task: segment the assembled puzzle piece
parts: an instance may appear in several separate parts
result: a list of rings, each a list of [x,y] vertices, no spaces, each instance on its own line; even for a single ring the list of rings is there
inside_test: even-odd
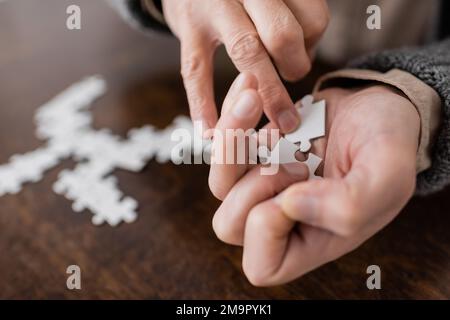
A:
[[[294,144],[283,138],[277,143],[277,144],[271,152],[266,146],[260,146],[258,150],[260,159],[263,164],[286,164],[299,162],[305,164],[308,168],[309,175],[309,179],[321,179],[321,176],[314,175],[319,166],[322,161],[322,159],[313,153],[309,153],[306,161],[300,161],[296,159],[295,155],[298,150],[298,146]]]
[[[298,162],[295,156],[296,152],[299,150],[299,146],[282,137],[271,151],[269,150],[267,146],[260,146],[258,149],[258,154],[262,163],[267,164],[271,163],[274,164],[285,164]]]
[[[326,104],[324,100],[314,103],[312,95],[306,95],[300,102],[300,106],[297,102],[297,109],[300,115],[301,123],[298,129],[291,133],[285,135],[286,139],[293,143],[300,143],[300,151],[305,152],[309,151],[311,147],[311,140],[325,135],[325,108]]]
[[[61,194],[73,201],[72,208],[75,212],[81,212],[84,210],[90,210],[94,215],[91,220],[95,225],[99,225],[105,222],[112,226],[116,226],[123,221],[128,223],[134,221],[137,216],[136,210],[138,206],[137,201],[129,197],[124,197],[122,192],[117,187],[117,179],[113,176],[103,178],[99,173],[98,167],[102,165],[100,163],[91,162],[78,164],[74,170],[65,170],[60,173],[58,181],[54,184],[53,188],[56,193]]]
[[[322,159],[316,155],[312,153],[310,153],[308,155],[308,159],[302,163],[304,163],[307,165],[309,173],[309,180],[312,179],[322,179],[322,177],[320,176],[315,175],[315,173],[319,166],[322,161]]]

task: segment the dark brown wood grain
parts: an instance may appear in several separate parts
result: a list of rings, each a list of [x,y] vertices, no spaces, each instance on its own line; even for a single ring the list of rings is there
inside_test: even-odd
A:
[[[24,299],[63,298],[75,299],[160,298],[254,299],[379,298],[399,299],[404,298],[450,298],[450,189],[426,198],[414,198],[394,222],[352,253],[313,272],[290,284],[273,288],[255,288],[248,283],[241,270],[241,249],[226,245],[217,240],[211,228],[211,218],[219,203],[210,194],[207,184],[208,167],[203,165],[180,166],[150,162],[142,173],[116,172],[122,191],[140,201],[139,217],[136,222],[113,228],[108,226],[96,227],[91,224],[89,213],[73,213],[70,202],[52,192],[51,187],[61,169],[73,167],[74,162],[69,160],[47,173],[42,182],[27,185],[19,195],[0,197],[0,298]],[[95,126],[111,128],[115,133],[123,135],[130,128],[150,124],[163,128],[179,113],[187,114],[187,104],[178,69],[178,44],[174,38],[157,35],[145,36],[129,28],[103,1],[15,0],[0,4],[0,163],[6,162],[11,155],[31,150],[42,144],[34,135],[33,116],[36,108],[69,85],[88,75],[102,74],[110,86],[107,95],[94,104]],[[220,57],[216,74],[216,91],[218,102],[222,100],[236,72]],[[66,6],[74,2],[82,7],[82,31],[70,31],[65,28]],[[77,263],[82,269],[82,291],[66,290],[66,266]],[[382,268],[382,290],[370,291],[366,288],[366,267],[373,263]],[[313,79],[325,68],[321,67],[306,81],[289,87],[294,99],[310,90]]]

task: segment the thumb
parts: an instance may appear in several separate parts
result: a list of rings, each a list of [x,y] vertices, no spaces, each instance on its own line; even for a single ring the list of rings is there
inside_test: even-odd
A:
[[[359,217],[351,188],[344,179],[323,179],[321,180],[311,180],[293,185],[280,195],[279,202],[285,215],[291,219],[297,221],[316,227],[322,228],[331,231],[340,235],[350,235],[360,224]]]
[[[392,150],[387,152],[371,152],[362,158],[356,159],[348,173],[343,177],[330,177],[320,180],[311,180],[293,185],[281,194],[279,200],[284,213],[293,220],[298,221],[333,232],[342,236],[348,236],[353,234],[369,223],[375,223],[381,221],[394,212],[399,212],[412,195],[415,183],[415,164],[414,157],[399,158],[401,153],[405,156],[406,152],[397,150],[398,154]]]

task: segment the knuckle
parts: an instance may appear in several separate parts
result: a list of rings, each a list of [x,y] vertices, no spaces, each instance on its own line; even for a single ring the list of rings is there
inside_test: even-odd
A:
[[[215,220],[213,220],[213,228],[217,238],[221,241],[225,243],[230,245],[234,245],[238,246],[242,245],[242,241],[238,239],[240,238],[233,229],[232,226],[226,225],[223,223],[214,223]]]
[[[183,56],[181,64],[181,74],[184,80],[186,81],[192,80],[198,78],[202,71],[205,61],[204,63],[204,58],[202,54],[198,52],[193,52]]]
[[[311,71],[312,65],[312,64],[309,58],[305,55],[305,59],[303,59],[302,63],[294,65],[289,68],[280,70],[280,73],[283,78],[283,79],[288,81],[293,82],[297,81],[301,79]]]
[[[243,232],[240,232],[239,228],[234,221],[229,221],[228,218],[225,222],[222,216],[228,212],[223,212],[220,208],[216,213],[213,218],[212,225],[217,238],[223,242],[232,245],[241,246],[243,241]]]
[[[271,51],[277,53],[285,51],[287,47],[293,46],[297,43],[299,43],[301,39],[299,34],[295,31],[296,29],[291,26],[280,22],[273,25],[270,29],[268,36],[269,42],[268,40],[268,45]]]
[[[209,187],[214,197],[215,197],[219,200],[222,201],[225,199],[226,195],[227,194],[225,189],[215,176],[211,176],[211,174],[208,180]]]
[[[330,16],[328,10],[320,10],[316,15],[309,23],[307,27],[305,27],[304,32],[304,36],[306,40],[313,39],[317,38],[325,32],[328,26],[330,20]]]
[[[259,204],[250,210],[247,221],[248,226],[254,230],[262,230],[266,229],[266,220],[265,215],[266,211],[262,209],[263,208]]]
[[[295,45],[295,41],[299,42],[299,39],[297,39],[288,34],[291,32],[280,32],[282,33],[270,35],[269,38],[268,50],[270,53],[272,57],[276,56],[281,58],[282,56],[285,52],[290,52],[286,49],[289,47],[294,47]]]
[[[299,69],[297,74],[297,78],[300,78],[304,76],[310,72],[312,67],[312,64],[310,59],[309,58],[305,58],[301,66],[299,66]]]
[[[249,265],[248,263],[243,263],[243,271],[248,280],[253,286],[257,287],[261,287],[268,286],[269,282],[267,278],[259,269]]]
[[[284,90],[280,83],[267,81],[260,89],[259,92],[264,102],[264,108],[269,107],[271,112],[275,112],[283,107],[280,101],[282,101],[284,94]]]
[[[218,213],[216,213],[213,218],[212,224],[214,232],[215,233],[217,238],[223,242],[227,243],[228,237],[229,234],[225,224],[222,223]]]
[[[264,53],[264,49],[262,44],[256,32],[245,32],[247,33],[236,34],[230,42],[228,46],[228,50],[230,57],[233,61],[239,65],[244,67],[252,65],[260,59]]]

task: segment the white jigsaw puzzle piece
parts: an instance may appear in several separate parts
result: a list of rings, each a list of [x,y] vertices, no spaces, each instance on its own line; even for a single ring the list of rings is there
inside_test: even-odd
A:
[[[297,105],[297,109],[300,115],[301,123],[298,129],[291,133],[285,135],[286,139],[294,143],[300,143],[300,152],[308,152],[311,147],[311,140],[321,137],[325,135],[325,110],[326,104],[324,100],[314,103],[312,95],[308,95],[300,100],[300,105]]]
[[[258,149],[258,154],[263,164],[269,164],[267,163],[278,164],[285,164],[298,162],[295,156],[296,152],[299,150],[299,146],[282,137],[270,152],[267,146],[260,146]]]
[[[269,151],[267,147],[263,146],[259,147],[259,156],[263,164],[279,164],[300,163],[304,163],[308,168],[309,175],[309,179],[321,179],[322,177],[315,175],[315,173],[321,163],[323,159],[312,153],[309,153],[306,161],[300,161],[296,159],[295,155],[298,150],[298,146],[282,138],[277,144],[272,151]]]
[[[66,170],[61,173],[53,188],[56,193],[61,194],[73,202],[72,207],[75,212],[87,209],[93,213],[93,224],[109,223],[112,227],[123,221],[130,222],[136,220],[138,203],[130,197],[125,197],[117,187],[116,179],[109,175],[117,168],[135,171],[142,170],[148,161],[156,155],[160,162],[171,161],[171,152],[175,142],[171,141],[171,135],[175,129],[184,128],[195,139],[187,142],[186,148],[197,154],[203,152],[203,147],[211,144],[193,135],[193,126],[191,120],[185,116],[177,117],[169,127],[161,131],[157,131],[151,126],[129,130],[127,140],[112,134],[110,130],[95,130],[91,127],[93,118],[89,108],[93,102],[106,92],[106,82],[97,75],[85,79],[71,86],[43,105],[36,112],[35,121],[37,125],[36,133],[39,138],[48,141],[46,146],[28,153],[11,157],[10,162],[0,166],[0,196],[9,193],[18,193],[24,183],[40,181],[45,171],[57,165],[62,159],[73,156],[76,161],[82,161],[72,170]]]
[[[117,187],[117,181],[115,177],[111,176],[104,178],[98,174],[98,166],[102,165],[94,162],[80,164],[72,171],[66,170],[60,173],[58,181],[54,184],[53,188],[56,193],[61,194],[73,201],[72,208],[75,212],[80,212],[84,210],[88,210],[94,213],[92,220],[94,224],[99,225],[105,222],[112,226],[116,226],[123,221],[127,222],[131,222],[135,220],[137,216],[136,210],[138,206],[136,200],[128,197],[124,197],[122,193]]]
[[[19,193],[24,183],[36,182],[42,179],[44,172],[56,166],[59,162],[60,155],[53,150],[53,146],[49,145],[24,154],[11,156],[9,163],[0,166],[0,196],[7,194],[14,194]]]
[[[307,165],[309,173],[309,178],[307,179],[322,179],[322,177],[320,176],[315,175],[315,173],[321,163],[323,159],[316,155],[312,153],[309,153],[308,155],[308,159],[302,163],[304,163]]]

